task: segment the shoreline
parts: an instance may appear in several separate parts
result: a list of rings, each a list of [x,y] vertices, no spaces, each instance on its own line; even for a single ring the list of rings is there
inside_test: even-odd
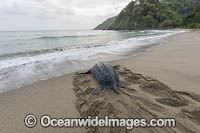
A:
[[[197,59],[200,55],[200,54],[197,53],[199,47],[200,49],[200,45],[198,45],[199,40],[198,39],[198,35],[200,35],[200,31],[198,30],[192,30],[186,33],[182,33],[172,36],[166,40],[168,40],[168,41],[162,45],[156,45],[150,48],[151,49],[147,52],[141,52],[137,54],[138,55],[133,58],[129,58],[115,61],[111,61],[112,64],[118,64],[123,66],[124,63],[126,68],[128,68],[142,74],[153,77],[165,83],[176,90],[183,91],[191,91],[195,93],[199,93],[200,95],[200,74],[198,71],[198,67],[200,67],[200,64]],[[131,64],[128,62],[133,62],[136,64]],[[188,72],[183,72],[186,70]],[[170,64],[170,63],[174,63],[175,64]],[[194,41],[190,41],[190,39],[192,40]],[[181,41],[177,40],[180,39]],[[184,48],[185,45],[186,48]],[[189,49],[187,49],[188,46]],[[184,44],[179,44],[182,43]],[[191,45],[186,45],[189,44]],[[158,57],[161,56],[163,57]],[[189,69],[192,68],[194,69]],[[191,71],[192,73],[189,72]]]
[[[101,61],[105,62],[122,59],[126,58],[131,57],[140,52],[145,52],[149,48],[154,46],[152,45],[158,45],[163,43],[171,36],[175,34],[181,33],[186,30],[164,30],[166,31],[158,30],[153,30],[155,31],[149,30],[151,31],[134,31],[127,34],[136,34],[136,36],[129,37],[125,39],[113,41],[110,41],[99,47],[94,46],[90,48],[77,49],[72,54],[70,51],[66,50],[58,52],[55,51],[51,53],[32,56],[25,56],[21,59],[16,56],[16,59],[6,60],[1,60],[0,81],[0,93],[13,90],[17,88],[21,88],[30,84],[44,80],[46,80],[81,70],[87,69],[91,67],[96,63]],[[66,55],[72,55],[67,57]],[[139,35],[137,38],[137,33]],[[49,60],[48,58],[53,58]],[[56,56],[54,60],[54,56]]]
[[[40,116],[47,114],[53,117],[64,117],[75,118],[79,117],[79,114],[75,107],[74,103],[76,99],[76,97],[73,91],[73,73],[65,75],[42,81],[40,81],[24,87],[0,94],[0,105],[1,111],[0,115],[1,131],[4,132],[16,132],[14,131],[23,132],[83,132],[83,129],[76,128],[66,129],[53,128],[43,129],[42,127],[38,126],[32,129],[29,129],[24,126],[23,120],[26,115],[30,113],[34,114],[39,117]],[[169,86],[174,90],[183,91],[191,91],[200,94],[200,72],[198,71],[200,67],[200,62],[198,62],[200,55],[198,49],[200,49],[200,45],[197,45],[200,41],[199,37],[200,31],[189,31],[191,32],[182,33],[169,37],[167,42],[163,45],[157,45],[150,48],[151,50],[147,52],[141,52],[135,56],[120,60],[110,61],[111,64],[120,65],[129,69],[135,72],[150,76],[159,80]]]

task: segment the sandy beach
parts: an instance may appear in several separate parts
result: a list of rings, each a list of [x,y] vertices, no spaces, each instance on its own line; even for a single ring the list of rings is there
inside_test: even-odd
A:
[[[80,111],[76,109],[76,103],[77,97],[74,92],[73,77],[74,74],[69,74],[60,77],[38,82],[19,89],[14,90],[4,93],[0,94],[0,126],[1,132],[5,133],[16,132],[24,133],[29,132],[45,132],[49,133],[58,132],[60,133],[65,132],[73,132],[77,133],[86,131],[84,128],[42,128],[39,124],[35,127],[30,129],[24,126],[24,117],[28,114],[35,114],[38,118],[44,115],[49,115],[53,117],[60,118],[77,118],[81,116]],[[199,50],[200,48],[200,37],[200,31],[189,31],[189,32],[178,34],[173,36],[168,39],[168,42],[163,45],[153,47],[150,51],[146,52],[140,53],[136,56],[121,60],[113,61],[109,63],[116,65],[120,65],[121,67],[125,67],[136,73],[137,73],[149,76],[158,80],[170,87],[172,90],[192,92],[196,94],[200,94],[200,70],[199,72],[200,64],[199,60],[200,54]],[[200,128],[197,126],[200,121],[198,118],[194,123],[189,126],[193,127],[193,132],[195,130],[200,131]],[[189,103],[193,103],[188,107],[200,107],[199,101],[192,101],[190,98]],[[180,108],[166,107],[169,110],[174,110],[171,112],[178,112]],[[181,128],[174,131],[180,132],[184,130],[180,125],[179,127]],[[151,130],[147,131],[143,128],[141,131],[151,132]],[[149,99],[154,98],[154,96],[149,96]],[[167,115],[162,117],[170,117],[170,114]],[[182,120],[179,116],[177,115],[178,120]],[[159,114],[158,116],[162,116],[164,114]],[[159,103],[158,105],[165,107]],[[187,118],[184,120],[189,121]],[[186,132],[189,130],[185,130]]]
[[[118,61],[114,61],[113,64],[119,64],[137,72],[137,73],[141,73],[155,78],[158,79],[168,85],[172,88],[178,90],[191,91],[196,93],[200,93],[200,71],[197,70],[200,68],[200,61],[199,63],[198,58],[200,55],[199,50],[200,46],[199,43],[199,39],[200,31],[191,31],[189,32],[180,34],[170,37],[167,43],[161,46],[152,47],[154,48],[148,52],[145,52],[140,54],[136,57],[130,58],[123,60]]]

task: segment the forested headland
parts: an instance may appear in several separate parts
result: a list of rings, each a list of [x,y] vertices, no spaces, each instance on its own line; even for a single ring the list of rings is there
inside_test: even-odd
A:
[[[116,17],[110,18],[99,25],[94,29],[98,30],[132,30],[153,29],[160,29],[181,28],[200,28],[200,0],[147,0],[139,0],[135,1],[131,1]]]

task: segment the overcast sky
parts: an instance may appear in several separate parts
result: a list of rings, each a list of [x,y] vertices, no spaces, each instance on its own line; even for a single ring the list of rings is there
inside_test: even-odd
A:
[[[91,29],[109,17],[117,15],[131,0],[1,0],[0,7],[0,30],[70,30],[87,29]]]

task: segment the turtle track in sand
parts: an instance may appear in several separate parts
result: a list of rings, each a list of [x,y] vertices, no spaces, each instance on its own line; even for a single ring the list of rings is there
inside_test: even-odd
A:
[[[132,130],[128,130],[124,128],[87,128],[85,132],[92,133],[130,133],[134,132],[155,133],[161,132],[162,133],[172,133],[176,132],[185,133],[200,133],[200,95],[192,93],[172,90],[171,88],[159,81],[153,78],[140,74],[134,73],[130,70],[119,66],[115,66],[114,68],[119,74],[120,81],[127,81],[133,84],[125,88],[119,88],[119,94],[114,93],[110,88],[108,91],[100,93],[99,95],[94,95],[91,93],[94,88],[99,88],[98,84],[92,76],[91,74],[74,74],[73,80],[74,88],[75,93],[77,98],[75,103],[76,107],[82,118],[86,118],[89,116],[98,116],[103,119],[107,115],[111,118],[144,118],[148,119],[157,118],[176,118],[176,128],[135,128]]]

